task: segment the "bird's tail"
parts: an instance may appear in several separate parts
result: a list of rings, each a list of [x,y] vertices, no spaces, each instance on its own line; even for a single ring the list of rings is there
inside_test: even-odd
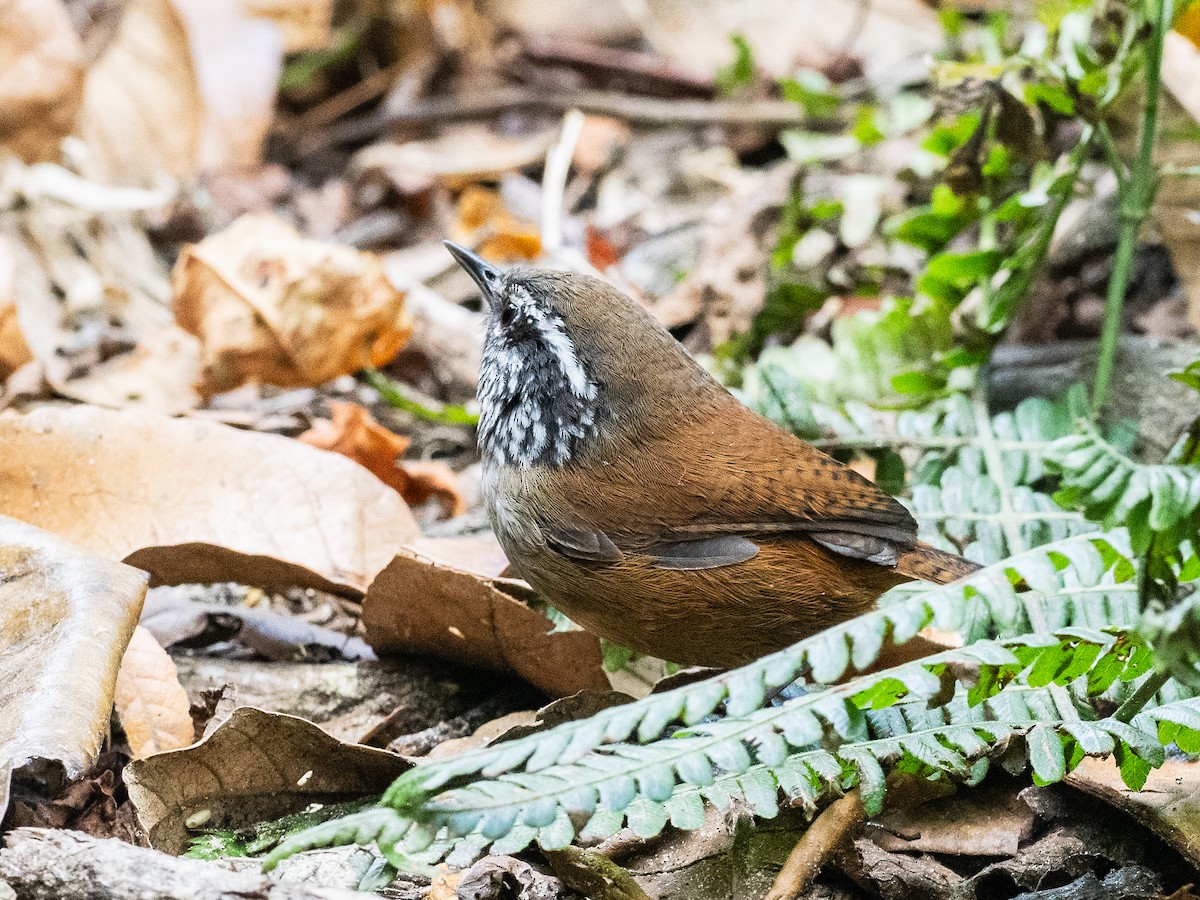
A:
[[[938,584],[946,584],[971,574],[983,567],[958,555],[942,551],[928,544],[920,542],[914,542],[901,548],[895,568],[901,574],[913,579],[926,581]]]

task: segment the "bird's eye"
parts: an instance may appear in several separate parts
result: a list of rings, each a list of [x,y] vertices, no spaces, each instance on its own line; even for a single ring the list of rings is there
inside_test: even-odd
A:
[[[515,310],[511,305],[505,304],[500,311],[500,322],[503,328],[507,328],[511,326],[515,318]]]

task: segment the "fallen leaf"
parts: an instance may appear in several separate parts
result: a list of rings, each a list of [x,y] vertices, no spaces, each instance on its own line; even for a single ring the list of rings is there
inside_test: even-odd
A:
[[[300,440],[319,449],[338,453],[356,461],[398,492],[409,505],[417,506],[435,497],[446,517],[458,515],[465,511],[465,503],[457,486],[457,479],[448,465],[439,461],[417,462],[402,462],[398,459],[412,443],[405,437],[394,433],[380,425],[364,407],[344,401],[328,401],[332,412],[332,420],[317,419],[308,431],[298,436]]]
[[[482,533],[442,537],[419,537],[408,544],[409,549],[436,563],[487,578],[502,578],[509,566],[506,554],[491,530]]]
[[[241,706],[204,741],[187,748],[160,753],[131,763],[125,773],[130,798],[152,847],[177,855],[185,850],[190,834],[189,824],[197,828],[235,828],[301,811],[313,803],[328,803],[378,794],[411,765],[399,757],[379,749],[343,743],[303,719]]]
[[[5,686],[0,695],[0,819],[7,804],[9,778],[13,770],[34,759],[59,761],[69,777],[76,777],[93,761],[107,731],[120,661],[135,627],[146,592],[145,574],[118,563],[97,557],[59,537],[12,518],[0,517],[0,682]]]
[[[302,617],[266,608],[200,602],[155,592],[147,601],[141,622],[165,648],[185,643],[191,649],[219,643],[233,642],[266,659],[275,661],[302,660],[317,662],[336,660],[374,659],[374,654],[361,639],[307,621]]]
[[[323,49],[329,42],[333,2],[329,0],[242,0],[242,7],[249,16],[271,20],[280,27],[283,38],[284,52],[291,53]]]
[[[163,204],[170,194],[107,186],[81,178],[62,167],[45,164],[27,167],[12,161],[0,171],[4,185],[22,200],[12,208],[4,229],[11,237],[0,239],[0,257],[11,257],[17,328],[47,382],[61,395],[99,405],[118,407],[134,406],[174,414],[194,408],[200,400],[192,385],[200,370],[199,342],[174,324],[168,304],[170,293],[166,273],[132,211]]]
[[[885,832],[884,841],[872,834],[872,839],[886,850],[907,853],[929,853],[953,855],[1011,857],[1016,855],[1022,842],[1031,836],[1034,828],[1034,812],[1017,795],[1018,787],[1010,782],[989,781],[987,785],[946,798],[941,798],[922,805],[890,811],[872,820],[872,828]]]
[[[275,104],[289,30],[280,20],[259,18],[245,0],[171,0],[186,26],[203,109],[197,160],[198,171],[211,183],[213,176],[252,172],[261,165],[266,136],[275,117]],[[300,11],[315,5],[307,0],[286,4]]]
[[[147,570],[158,583],[210,583],[230,581],[267,588],[311,587],[333,593],[361,593],[403,544],[417,537],[416,521],[400,498],[357,464],[281,436],[245,432],[220,424],[84,406],[40,408],[25,415],[0,414],[0,491],[8,513],[78,542],[94,552]]]
[[[272,215],[244,215],[225,230],[183,250],[172,274],[178,324],[201,339],[205,359],[201,392],[209,396],[250,383],[264,383],[287,387],[316,385],[367,366],[380,366],[392,360],[411,334],[411,322],[404,309],[404,295],[390,284],[377,257],[345,246],[303,239],[294,228]]]
[[[83,94],[84,72],[82,47],[62,0],[11,0],[0,7],[0,146],[28,162],[58,158],[60,140],[70,133]]]
[[[180,683],[174,662],[146,628],[139,626],[135,630],[123,657],[117,679],[114,700],[117,714],[129,742],[133,759],[189,745],[195,737],[188,696]]]
[[[508,137],[482,125],[469,124],[449,126],[436,138],[402,143],[376,143],[358,152],[351,163],[351,174],[379,172],[389,179],[401,193],[410,194],[426,189],[435,182],[441,182],[453,190],[459,190],[481,181],[494,181],[504,174],[537,164],[543,159],[557,137],[557,128],[545,129],[523,137]]]
[[[1151,770],[1141,791],[1134,791],[1127,788],[1113,759],[1098,759],[1088,757],[1066,778],[1066,783],[1106,802],[1136,819],[1177,850],[1195,866],[1200,866],[1200,760],[1170,758],[1160,767]]]
[[[752,49],[756,68],[774,77],[789,77],[799,64],[820,68],[838,56],[851,55],[862,60],[868,79],[894,84],[927,72],[926,57],[944,48],[942,25],[934,8],[920,0],[875,0],[864,6],[857,0],[760,0],[754,4],[730,0],[656,0],[640,5],[645,14],[638,18],[645,40],[674,64],[703,78],[730,64],[735,52],[730,36],[740,34]],[[810,22],[817,27],[799,28],[781,27],[781,23]]]
[[[475,185],[467,188],[459,198],[457,219],[450,229],[450,234],[455,240],[475,247],[477,252],[485,258],[499,262],[525,261],[537,259],[542,250],[539,230],[531,224],[524,222],[510,212],[497,191]]]
[[[140,184],[152,182],[164,173],[181,179],[192,175],[196,168],[204,109],[184,22],[170,0],[129,0],[114,38],[88,71],[75,130],[89,147],[89,167],[99,176],[115,183]]]
[[[412,551],[404,550],[375,578],[362,605],[367,642],[378,651],[421,653],[475,665],[489,670],[516,674],[551,696],[566,696],[585,689],[607,691],[610,683],[603,670],[599,640],[585,631],[550,632],[553,624],[519,598],[528,595],[517,583],[487,578],[436,563]]]

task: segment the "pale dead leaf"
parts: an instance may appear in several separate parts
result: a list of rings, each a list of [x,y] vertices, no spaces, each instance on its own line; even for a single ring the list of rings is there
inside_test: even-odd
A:
[[[166,413],[180,413],[195,407],[200,399],[192,386],[200,370],[199,342],[174,324],[168,305],[169,283],[142,227],[129,211],[164,203],[170,196],[125,188],[115,188],[82,179],[62,167],[45,164],[27,167],[12,161],[0,169],[4,189],[20,197],[0,238],[0,259],[12,258],[13,290],[20,334],[47,381],[59,394],[86,402],[115,407],[136,406]]]
[[[1127,789],[1114,760],[1088,757],[1065,780],[1070,785],[1102,799],[1136,819],[1185,856],[1193,865],[1200,866],[1200,760],[1169,759],[1160,767],[1151,770],[1141,792]]]
[[[378,651],[396,651],[426,654],[472,664],[494,671],[514,673],[552,696],[566,696],[585,689],[607,690],[610,683],[603,670],[599,639],[583,631],[549,633],[553,625],[544,616],[532,609],[514,593],[521,590],[518,583],[488,579],[437,563],[408,550],[402,552],[375,578],[362,605],[367,641]]]
[[[117,183],[138,184],[151,183],[164,173],[181,178],[192,176],[196,168],[204,107],[183,22],[170,0],[129,0],[115,38],[88,71],[76,131],[90,148],[90,162],[98,176]]]
[[[114,700],[115,707],[135,759],[185,746],[193,742],[195,736],[188,695],[180,683],[174,662],[146,628],[138,626],[125,652],[117,678]]]
[[[199,170],[206,175],[221,175],[255,169],[262,161],[263,146],[274,116],[277,88],[282,70],[285,35],[278,22],[256,17],[247,7],[245,0],[172,0],[185,23],[203,105],[203,120],[199,144]],[[287,6],[306,7],[309,0],[300,0]]]
[[[241,431],[215,423],[78,406],[67,408],[40,408],[26,415],[0,414],[0,492],[7,512],[79,542],[109,559],[126,559],[164,583],[233,581],[263,587],[307,586],[340,594],[362,592],[402,544],[416,537],[417,527],[403,500],[357,464],[285,437]]]
[[[462,535],[443,537],[419,537],[407,545],[410,549],[433,562],[488,578],[501,578],[509,567],[508,559],[493,532],[489,530],[480,534]]]
[[[927,70],[926,58],[944,47],[944,34],[936,10],[920,0],[765,0],[749,4],[736,0],[648,0],[640,6],[639,24],[647,41],[675,65],[704,78],[731,62],[735,51],[729,36],[740,33],[753,49],[755,66],[771,76],[788,77],[798,65],[820,66],[839,54],[850,54],[862,60],[868,79],[902,84],[907,76],[923,74]],[[817,27],[786,27],[786,23],[816,23]]]
[[[28,162],[58,158],[60,140],[70,132],[83,95],[84,72],[82,46],[61,0],[10,0],[0,5],[0,148],[9,150]]]
[[[202,820],[205,828],[235,828],[300,811],[312,803],[336,802],[380,793],[411,765],[399,757],[382,750],[340,742],[304,719],[241,706],[205,740],[188,748],[170,751],[132,762],[124,771],[130,798],[153,847],[175,854],[182,852],[189,836],[188,821]]]
[[[56,536],[12,518],[0,517],[0,685],[0,799],[0,818],[7,798],[7,773],[35,758],[60,761],[71,778],[78,775],[92,762],[107,731],[120,661],[135,627],[146,592],[145,573],[94,555]]]
[[[271,215],[244,215],[228,228],[182,251],[173,274],[176,318],[182,327],[202,340],[204,355],[203,394],[221,393],[251,382],[293,387],[316,385],[370,365],[379,366],[391,361],[411,335],[411,322],[404,309],[404,295],[390,284],[378,258],[350,247],[302,239],[293,227]]]
[[[280,27],[283,38],[283,49],[288,53],[323,49],[329,42],[332,13],[332,0],[242,0],[242,7],[249,16],[271,20]]]
[[[299,440],[320,449],[338,453],[356,461],[398,492],[409,505],[417,506],[432,498],[437,500],[447,518],[465,512],[465,504],[457,485],[456,476],[443,461],[403,462],[398,459],[409,448],[410,440],[386,429],[375,420],[366,409],[356,404],[342,401],[330,401],[332,420],[315,420],[309,431],[299,435]]]
[[[357,153],[351,163],[351,172],[359,174],[374,171],[382,173],[404,194],[424,189],[434,182],[442,182],[452,189],[461,189],[480,181],[494,181],[504,174],[536,164],[543,159],[557,137],[557,128],[546,129],[526,136],[514,137],[502,135],[485,126],[471,124],[448,126],[437,138],[403,143],[375,143]]]

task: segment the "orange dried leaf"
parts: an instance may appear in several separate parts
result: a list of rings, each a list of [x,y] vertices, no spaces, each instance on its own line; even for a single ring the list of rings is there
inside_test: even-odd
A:
[[[114,704],[135,759],[189,745],[194,739],[194,728],[188,696],[179,681],[175,663],[146,628],[138,625],[125,652],[117,678]]]
[[[513,215],[505,206],[498,192],[473,184],[464,191],[459,199],[457,220],[450,229],[451,236],[456,240],[476,247],[482,257],[500,262],[537,260],[542,251],[540,234],[537,228]]]
[[[406,437],[393,433],[374,420],[366,409],[354,403],[331,401],[332,420],[316,420],[310,430],[299,436],[300,440],[312,446],[341,454],[359,463],[399,493],[410,505],[417,505],[436,497],[446,516],[457,515],[465,511],[465,504],[458,489],[456,475],[442,462],[398,462],[398,458],[408,449],[410,442]]]
[[[391,284],[378,257],[346,246],[304,239],[288,224],[271,215],[247,215],[223,231],[183,250],[173,273],[176,318],[181,326],[202,340],[204,356],[203,394],[212,395],[254,382],[286,386],[313,386],[368,366],[380,366],[392,360],[412,334],[412,323],[404,307],[404,294]]]

